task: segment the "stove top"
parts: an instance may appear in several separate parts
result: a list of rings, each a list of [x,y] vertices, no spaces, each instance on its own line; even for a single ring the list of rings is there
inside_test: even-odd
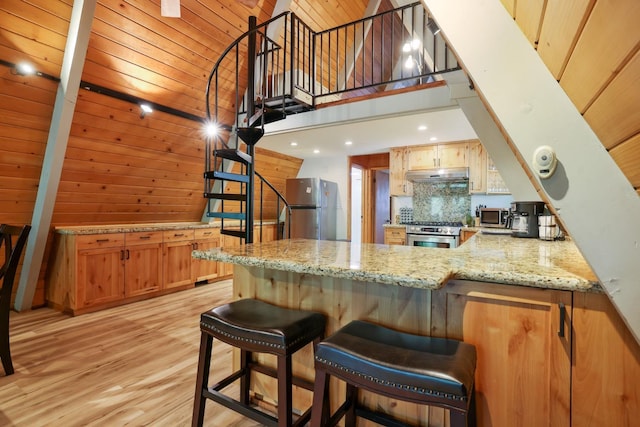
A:
[[[410,234],[437,235],[460,236],[460,230],[463,226],[462,222],[456,221],[414,221],[407,224],[406,232]]]
[[[459,221],[413,221],[405,223],[405,225],[412,226],[437,226],[458,227],[462,227],[463,223]]]

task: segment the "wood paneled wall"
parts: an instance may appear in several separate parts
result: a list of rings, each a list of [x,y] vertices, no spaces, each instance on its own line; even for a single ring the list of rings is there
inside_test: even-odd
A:
[[[204,211],[203,187],[204,149],[200,123],[157,111],[141,119],[138,105],[81,89],[77,102],[51,226],[68,225],[147,222],[199,221]],[[206,81],[211,68],[222,51],[247,29],[248,16],[256,15],[260,23],[271,17],[276,0],[260,0],[252,10],[236,0],[209,2],[198,0],[182,0],[182,19],[161,18],[159,0],[127,0],[116,3],[104,0],[97,3],[82,80],[204,118]],[[57,82],[33,76],[20,76],[7,67],[0,67],[0,197],[3,201],[0,222],[31,223],[57,87]],[[0,3],[0,59],[12,63],[27,60],[39,71],[58,78],[60,74],[73,0],[7,0]],[[258,149],[256,168],[284,192],[284,180],[297,174],[301,160]],[[34,301],[36,306],[44,303],[45,261]],[[307,4],[298,4],[298,8],[308,9]]]
[[[501,0],[552,73],[636,190],[640,196],[640,78],[640,4],[637,0],[580,0],[560,1],[538,0]]]

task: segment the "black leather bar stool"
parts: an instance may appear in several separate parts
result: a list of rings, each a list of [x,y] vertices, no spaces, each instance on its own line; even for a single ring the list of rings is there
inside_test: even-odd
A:
[[[386,426],[406,425],[386,414],[381,414],[358,404],[358,390],[362,389],[385,396],[415,403],[450,409],[450,427],[461,427],[475,424],[474,395],[474,379],[476,364],[476,350],[474,346],[457,340],[419,336],[396,331],[363,321],[353,321],[317,345],[315,356],[315,368],[316,372],[311,427],[333,426],[346,414],[345,426],[356,426],[356,417],[362,417]],[[328,393],[329,375],[347,382],[346,399],[333,415],[329,414],[329,398]]]
[[[292,407],[292,384],[311,390],[314,383],[292,376],[292,354],[313,341],[314,348],[324,336],[326,321],[324,315],[315,312],[283,308],[253,299],[243,299],[217,307],[201,315],[201,337],[192,426],[202,426],[206,400],[210,399],[267,426],[282,427],[301,426],[310,419],[311,407],[294,422]],[[241,350],[240,369],[213,386],[208,386],[213,341],[214,337]],[[277,418],[255,407],[250,404],[250,386],[251,370],[277,378]],[[273,354],[277,356],[277,369],[271,369],[252,360],[252,352]],[[237,401],[220,391],[225,387],[240,379],[240,397]]]

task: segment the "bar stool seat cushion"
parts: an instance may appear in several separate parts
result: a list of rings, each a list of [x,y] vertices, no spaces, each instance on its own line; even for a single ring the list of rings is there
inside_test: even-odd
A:
[[[333,374],[341,370],[352,379],[361,377],[360,385],[366,385],[392,396],[395,391],[411,395],[416,401],[420,401],[424,395],[465,402],[473,389],[476,360],[476,351],[474,346],[460,341],[413,335],[392,330],[370,323],[356,320],[350,323],[320,343],[315,353],[316,363],[327,365],[326,369]]]
[[[205,329],[222,341],[234,346],[251,351],[285,355],[296,351],[319,336],[323,336],[325,325],[325,318],[321,313],[283,308],[254,299],[244,299],[223,305],[201,314],[201,328]]]

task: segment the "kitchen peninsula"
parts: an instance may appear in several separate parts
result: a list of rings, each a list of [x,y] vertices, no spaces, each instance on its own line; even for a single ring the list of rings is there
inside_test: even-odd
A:
[[[478,425],[538,425],[569,426],[572,420],[588,420],[595,425],[609,424],[611,417],[637,416],[640,409],[635,385],[640,377],[638,345],[610,306],[588,265],[570,240],[553,242],[478,234],[456,250],[309,240],[283,240],[244,246],[192,252],[196,258],[234,263],[234,298],[252,297],[281,305],[321,311],[328,317],[328,334],[354,319],[367,320],[407,332],[460,339],[476,345],[478,352],[478,369],[476,378]],[[411,421],[445,426],[445,412],[438,409],[423,410],[411,405],[370,396],[370,403]],[[307,350],[297,368],[301,375],[313,378],[312,351]],[[607,366],[605,360],[623,360],[619,365]],[[261,384],[263,394],[269,396],[270,385]],[[341,388],[333,387],[334,395]]]

